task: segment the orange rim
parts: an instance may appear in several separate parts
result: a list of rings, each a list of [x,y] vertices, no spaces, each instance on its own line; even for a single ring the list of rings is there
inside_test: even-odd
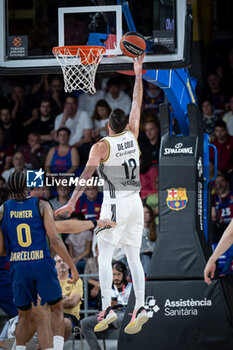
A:
[[[67,48],[72,55],[76,55],[79,48],[80,49],[83,51],[83,53],[88,54],[92,49],[92,53],[96,55],[98,55],[100,49],[102,54],[106,52],[106,48],[102,46],[92,46],[84,45],[82,46],[69,46],[53,47],[53,53],[58,54],[60,53],[64,55]]]
[[[93,46],[83,45],[81,46],[69,46],[53,47],[53,53],[59,55],[59,54],[63,55],[67,55],[66,49],[67,50],[69,50],[70,55],[76,56],[78,52],[79,48],[80,49],[79,54],[81,59],[81,63],[85,65],[86,64],[92,64],[96,63],[96,58],[102,55],[106,52],[106,48],[102,46]],[[98,63],[100,61],[98,60],[97,60]]]

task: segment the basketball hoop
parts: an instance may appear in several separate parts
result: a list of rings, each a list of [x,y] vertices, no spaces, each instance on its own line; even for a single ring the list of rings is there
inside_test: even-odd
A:
[[[74,90],[82,90],[94,94],[96,90],[94,85],[96,72],[99,64],[103,56],[106,51],[105,47],[99,46],[64,46],[60,47],[53,47],[53,53],[62,68],[65,86],[64,85],[65,92],[71,92]]]

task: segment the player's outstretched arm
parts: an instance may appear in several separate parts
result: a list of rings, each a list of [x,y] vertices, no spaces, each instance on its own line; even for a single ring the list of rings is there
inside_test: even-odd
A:
[[[216,267],[215,262],[216,264],[217,259],[233,244],[233,219],[224,232],[215,250],[209,259],[206,265],[204,272],[204,277],[205,281],[207,284],[211,284],[211,280],[212,278],[213,280]]]
[[[69,219],[71,220],[63,220],[55,221],[56,228],[58,233],[77,234],[83,232],[83,231],[93,229],[95,226],[93,222],[89,220],[86,221],[74,219]],[[101,220],[97,220],[97,226],[102,228],[106,226],[115,227],[116,225],[117,224],[112,221],[107,219],[103,219]]]
[[[66,212],[67,212],[69,217],[74,210],[75,210],[75,206],[76,202],[80,196],[81,196],[84,191],[87,185],[83,185],[81,180],[85,180],[82,182],[86,183],[87,180],[90,179],[96,169],[98,165],[101,160],[106,158],[107,152],[107,145],[105,142],[101,141],[92,146],[92,147],[89,154],[89,158],[84,170],[79,179],[79,183],[76,187],[73,193],[71,198],[66,205],[60,208],[55,211],[55,216],[59,215]]]
[[[127,128],[135,134],[136,138],[137,138],[139,133],[139,129],[141,110],[143,93],[142,72],[142,65],[144,57],[144,53],[143,55],[139,57],[134,59],[135,85],[134,83],[133,97],[131,110],[129,118],[129,122]]]
[[[53,216],[53,211],[49,203],[44,201],[40,201],[39,204],[40,211],[43,218],[43,220],[47,235],[49,239],[50,243],[51,246],[58,255],[67,263],[71,270],[71,279],[70,283],[75,283],[79,279],[79,275],[77,270],[70,255],[69,254],[63,242],[57,233],[55,224]]]

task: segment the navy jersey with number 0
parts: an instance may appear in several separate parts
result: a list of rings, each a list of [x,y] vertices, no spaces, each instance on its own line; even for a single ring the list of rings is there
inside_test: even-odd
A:
[[[49,248],[48,250],[46,233],[43,221],[39,211],[39,198],[30,197],[23,200],[8,200],[4,205],[4,214],[1,226],[4,236],[7,249],[11,264],[19,262],[39,260],[50,257]]]

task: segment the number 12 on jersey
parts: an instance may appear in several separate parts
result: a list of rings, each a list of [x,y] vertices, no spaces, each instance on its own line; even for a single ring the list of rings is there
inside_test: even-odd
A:
[[[122,164],[123,168],[124,167],[126,179],[134,179],[136,178],[135,171],[137,166],[136,161],[134,158],[130,158],[127,162],[126,159]]]

